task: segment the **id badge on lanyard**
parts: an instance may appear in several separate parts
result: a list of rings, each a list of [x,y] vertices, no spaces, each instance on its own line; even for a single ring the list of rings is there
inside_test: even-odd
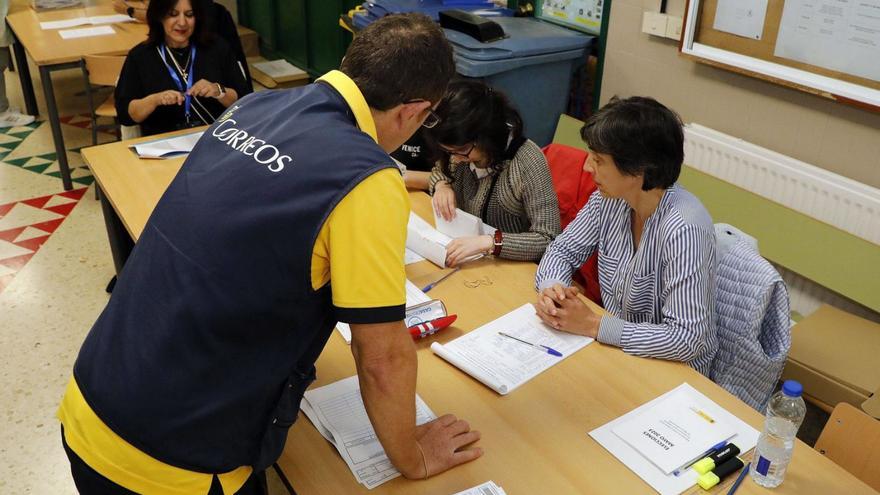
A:
[[[166,58],[165,44],[161,44],[158,48],[159,54],[163,61],[172,79],[175,83],[177,87],[185,96],[184,109],[185,113],[186,123],[190,124],[191,120],[190,116],[191,102],[191,95],[187,92],[192,88],[194,77],[194,69],[196,54],[196,48],[193,42],[190,49],[190,70],[187,79],[185,88],[177,72],[169,64]]]

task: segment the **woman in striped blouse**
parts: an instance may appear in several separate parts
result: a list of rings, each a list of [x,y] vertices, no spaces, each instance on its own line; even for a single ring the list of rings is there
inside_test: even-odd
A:
[[[503,94],[478,81],[460,80],[450,84],[447,93],[435,112],[442,119],[436,126],[428,130],[430,138],[440,150],[440,158],[431,173],[428,183],[435,210],[447,220],[454,218],[456,207],[479,217],[487,224],[497,228],[496,234],[456,238],[447,247],[447,266],[455,266],[470,257],[481,253],[492,254],[506,259],[536,261],[540,259],[549,243],[561,230],[558,202],[546,160],[540,148],[533,142],[523,137],[523,124],[520,116]]]
[[[634,97],[622,100],[615,98],[587,121],[580,133],[591,152],[584,168],[593,175],[598,189],[575,219],[549,247],[538,268],[536,284],[539,291],[536,309],[539,316],[553,328],[594,338],[603,343],[620,347],[630,354],[685,362],[707,376],[717,348],[714,319],[715,261],[715,237],[711,218],[699,200],[676,183],[683,160],[683,129],[679,116],[651,98]],[[607,315],[599,317],[576,297],[577,289],[571,286],[572,274],[598,249],[599,284]]]

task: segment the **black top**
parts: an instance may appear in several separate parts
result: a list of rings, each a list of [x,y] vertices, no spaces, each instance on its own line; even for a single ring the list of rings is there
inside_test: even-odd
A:
[[[230,12],[222,5],[213,1],[212,15],[210,19],[213,24],[211,28],[216,35],[226,41],[235,57],[240,64],[245,73],[246,85],[248,93],[253,92],[253,87],[247,60],[240,39],[237,26]],[[245,95],[239,92],[240,97]]]
[[[428,159],[431,154],[421,128],[420,128],[410,139],[390,155],[405,165],[407,170],[431,172],[434,164]]]
[[[159,53],[159,47],[143,43],[132,48],[124,63],[115,92],[115,101],[119,122],[124,125],[139,125],[129,116],[128,107],[130,102],[161,91],[178,89]],[[247,93],[246,82],[239,66],[224,40],[217,38],[208,46],[196,46],[195,68],[193,82],[203,79],[234,89],[241,98]],[[152,135],[186,127],[184,104],[183,105],[160,106],[140,124],[143,135]],[[221,116],[226,109],[216,98],[192,98],[191,120],[195,120],[196,125],[209,124]],[[182,69],[185,67],[190,52],[188,48],[180,50],[170,50]],[[173,71],[175,66],[166,50],[166,60]],[[200,119],[199,114],[204,117],[204,122]]]

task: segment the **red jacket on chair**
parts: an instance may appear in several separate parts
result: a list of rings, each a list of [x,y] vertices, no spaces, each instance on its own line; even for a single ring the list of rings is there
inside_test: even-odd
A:
[[[555,143],[542,148],[548,163],[555,190],[557,194],[561,219],[561,225],[563,229],[574,219],[596,188],[592,175],[584,171],[583,167],[588,155],[585,150]],[[585,288],[585,295],[598,304],[602,305],[598,279],[598,256],[595,252],[574,275],[575,280]]]

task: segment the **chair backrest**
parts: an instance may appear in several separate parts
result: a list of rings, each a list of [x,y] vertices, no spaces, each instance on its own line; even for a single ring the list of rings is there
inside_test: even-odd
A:
[[[727,229],[720,233],[716,227],[718,248],[715,302],[716,330],[719,346],[710,373],[711,379],[758,411],[763,412],[781,374],[791,345],[789,298],[784,281],[772,265],[760,256],[746,239],[738,239]]]
[[[834,409],[832,414],[815,445],[816,450],[876,490],[880,490],[880,430],[880,420],[875,419],[848,403],[839,403]]]
[[[116,86],[120,74],[125,60],[125,56],[84,55],[84,61],[88,75],[89,82],[92,84],[106,86]]]
[[[592,175],[583,171],[583,167],[588,155],[586,151],[566,145],[553,143],[543,148],[558,199],[562,228],[564,228],[574,219],[596,188]],[[575,275],[575,279],[585,288],[585,295],[590,299],[600,305],[602,305],[598,279],[598,255],[594,253]]]

